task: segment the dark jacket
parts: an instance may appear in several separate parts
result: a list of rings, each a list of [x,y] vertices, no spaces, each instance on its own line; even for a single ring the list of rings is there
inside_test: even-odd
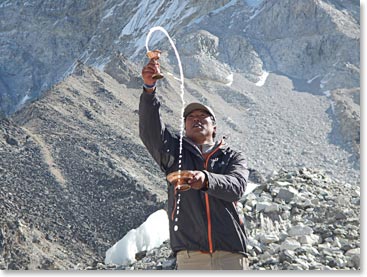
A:
[[[175,192],[174,187],[168,183],[168,210],[170,230],[170,239],[171,247],[174,252],[182,250],[198,250],[212,252],[216,250],[246,253],[246,239],[244,227],[235,208],[235,202],[241,198],[245,190],[249,173],[245,159],[242,154],[231,149],[222,140],[218,147],[212,151],[205,161],[198,147],[187,139],[183,137],[182,146],[182,170],[202,170],[207,175],[208,189],[196,190],[192,189],[184,192]],[[160,112],[160,103],[154,92],[150,94],[143,91],[140,99],[139,110],[139,124],[140,136],[147,149],[166,175],[178,170],[179,154],[179,137],[168,131],[161,119]]]

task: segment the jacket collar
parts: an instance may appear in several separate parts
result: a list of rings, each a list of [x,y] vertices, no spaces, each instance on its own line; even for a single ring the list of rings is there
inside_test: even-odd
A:
[[[197,155],[198,154],[202,155],[202,153],[200,149],[192,140],[187,137],[183,137],[183,141],[184,141],[190,145],[191,146],[190,149],[193,149],[194,153],[195,151]],[[215,149],[220,145],[219,150],[224,150],[225,147],[227,147],[227,143],[225,141],[223,137],[221,140],[215,142],[213,146],[209,152],[213,151]]]

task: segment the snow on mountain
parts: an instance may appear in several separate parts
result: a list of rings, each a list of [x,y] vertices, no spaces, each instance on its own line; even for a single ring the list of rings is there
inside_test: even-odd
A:
[[[169,239],[169,230],[167,212],[164,210],[158,210],[150,215],[138,228],[130,230],[125,236],[106,251],[105,264],[127,265],[136,261],[135,254],[142,251],[148,251],[161,245],[165,241]]]

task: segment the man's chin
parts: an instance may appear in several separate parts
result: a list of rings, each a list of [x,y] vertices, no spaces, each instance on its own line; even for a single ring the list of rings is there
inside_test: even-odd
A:
[[[194,141],[202,140],[206,138],[206,134],[205,134],[201,132],[195,132],[193,133],[188,137]]]

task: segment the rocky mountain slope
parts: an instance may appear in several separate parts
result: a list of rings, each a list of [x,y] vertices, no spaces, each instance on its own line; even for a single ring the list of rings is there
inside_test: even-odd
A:
[[[2,1],[0,7],[0,111],[0,141],[1,208],[0,237],[0,269],[76,269],[95,268],[104,258],[104,252],[129,230],[138,226],[154,211],[165,206],[166,195],[164,177],[146,151],[138,136],[138,104],[142,83],[139,72],[147,59],[145,55],[145,39],[150,27],[162,25],[174,39],[182,60],[185,77],[184,102],[199,101],[214,107],[218,120],[218,130],[234,147],[244,151],[253,172],[252,180],[263,184],[250,204],[243,200],[244,210],[251,225],[259,223],[250,236],[254,238],[252,265],[254,269],[319,268],[358,268],[359,224],[355,219],[359,216],[358,192],[360,180],[360,153],[359,4],[353,1],[287,0],[241,1],[104,1],[96,0],[84,2],[66,1],[61,3],[34,0],[25,2]],[[163,50],[161,62],[165,78],[158,85],[163,117],[173,130],[179,132],[181,104],[179,92],[177,61],[167,39],[157,31],[152,36],[149,47]],[[318,198],[315,186],[324,185],[325,192],[326,209],[331,214],[336,205],[345,205],[348,212],[336,211],[344,218],[323,224],[329,215],[319,213],[317,201],[301,208],[294,200],[284,204],[277,196],[282,185],[272,180],[280,172],[297,175],[303,167],[330,177],[325,184],[316,177],[291,177],[285,188],[297,195],[308,189],[310,198]],[[294,238],[312,252],[313,258],[299,250],[281,248],[289,228],[301,222],[309,226],[318,237],[317,243]],[[271,220],[277,240],[268,243],[259,237],[265,221]],[[276,202],[277,211],[267,212],[259,209],[255,202]],[[344,188],[351,202],[339,204],[339,187]],[[337,228],[341,233],[324,235],[324,230],[329,225]],[[327,244],[341,248],[341,252],[321,246]],[[275,215],[280,215],[285,222],[282,226]],[[354,235],[349,238],[342,235],[352,230]],[[165,261],[168,268],[175,263]],[[288,186],[296,186],[297,193]],[[308,268],[298,260],[306,261]],[[336,265],[330,261],[337,257]]]
[[[138,138],[137,117],[136,113],[138,93],[131,93],[109,76],[100,72],[96,75],[92,68],[81,68],[77,76],[71,76],[63,82],[55,86],[41,98],[9,119],[2,119],[0,127],[1,215],[1,250],[4,266],[9,269],[64,268],[85,267],[90,261],[104,259],[104,252],[128,231],[143,222],[148,215],[160,207],[164,207],[164,184],[157,168],[149,169],[151,162]]]

